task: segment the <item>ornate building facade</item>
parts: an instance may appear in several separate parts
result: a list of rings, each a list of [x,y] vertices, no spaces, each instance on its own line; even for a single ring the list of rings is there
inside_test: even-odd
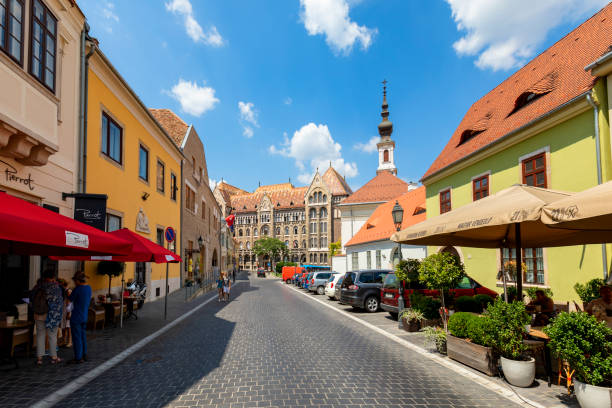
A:
[[[253,270],[259,267],[268,267],[271,260],[266,257],[257,257],[253,252],[254,242],[263,237],[274,237],[284,242],[288,249],[288,253],[283,260],[309,264],[329,265],[329,243],[340,239],[340,216],[336,206],[341,200],[353,193],[345,180],[330,166],[322,176],[317,170],[310,187],[296,187],[289,183],[260,186],[252,194],[224,182],[218,183],[214,194],[226,216],[232,213],[236,216],[234,232],[237,243],[236,251],[239,269]]]

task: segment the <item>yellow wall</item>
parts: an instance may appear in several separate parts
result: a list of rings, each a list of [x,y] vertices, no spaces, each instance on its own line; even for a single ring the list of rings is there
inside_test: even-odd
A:
[[[180,234],[180,191],[177,192],[177,201],[170,200],[170,173],[177,175],[177,184],[180,189],[180,154],[176,148],[148,117],[143,109],[130,95],[108,68],[102,59],[94,54],[89,72],[89,81],[87,139],[87,193],[108,194],[107,207],[110,213],[122,213],[122,226],[135,231],[138,212],[141,207],[147,215],[151,234],[141,233],[145,237],[156,242],[156,228],[171,226]],[[116,164],[101,153],[101,123],[104,110],[123,127],[123,166]],[[163,296],[166,264],[151,264],[151,282],[153,287],[148,288],[148,295],[155,299],[155,286],[161,286],[161,296]],[[148,184],[139,178],[138,174],[140,142],[149,149],[149,180]],[[96,275],[96,262],[88,262],[86,268],[93,290],[104,290],[108,288],[108,277]],[[165,162],[165,194],[157,191],[156,184],[156,167],[158,158]],[[169,264],[169,277],[178,284],[180,280],[180,264]],[[125,281],[134,277],[135,263],[126,263]],[[112,282],[113,287],[121,286],[120,278],[114,278]],[[145,202],[141,197],[145,191],[150,195]],[[179,242],[175,250],[180,253]],[[175,283],[170,290],[178,287]]]
[[[472,177],[485,173],[490,172],[490,195],[514,184],[522,182],[521,168],[519,164],[519,158],[544,148],[548,149],[547,161],[548,171],[548,188],[566,191],[582,191],[597,184],[593,109],[590,109],[569,120],[563,122],[524,141],[440,180],[432,183],[425,182],[427,191],[427,218],[439,215],[439,191],[451,186],[452,209],[472,202]],[[574,283],[603,277],[603,267],[601,245],[584,245],[579,246],[544,249],[545,284],[552,289],[555,301],[579,300],[573,289]],[[467,273],[486,287],[501,289],[496,279],[497,272],[500,268],[499,250],[471,248],[459,248]],[[600,119],[602,154],[603,181],[609,181],[611,172],[609,131],[607,115],[601,114]],[[597,87],[599,101],[605,103],[605,91],[600,82]],[[608,246],[608,258],[612,252],[612,247]],[[440,249],[431,247],[430,254]]]

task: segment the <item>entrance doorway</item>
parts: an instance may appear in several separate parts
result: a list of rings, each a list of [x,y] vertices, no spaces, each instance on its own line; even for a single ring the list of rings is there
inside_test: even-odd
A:
[[[23,303],[22,299],[28,295],[30,284],[30,257],[21,255],[0,255],[0,310],[5,311],[13,307],[14,304]]]

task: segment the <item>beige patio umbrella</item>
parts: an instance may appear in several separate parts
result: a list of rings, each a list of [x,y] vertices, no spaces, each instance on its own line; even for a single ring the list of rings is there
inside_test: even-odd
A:
[[[414,225],[395,234],[390,238],[394,241],[414,245],[434,245],[445,246],[449,245],[484,248],[516,248],[517,254],[521,253],[522,248],[563,246],[593,243],[593,239],[587,232],[562,229],[552,229],[541,221],[542,208],[546,205],[570,197],[569,193],[522,185],[515,185],[485,198],[478,200],[449,212]],[[522,263],[517,261],[517,275],[522,276]],[[522,279],[517,279],[517,291],[522,292]]]

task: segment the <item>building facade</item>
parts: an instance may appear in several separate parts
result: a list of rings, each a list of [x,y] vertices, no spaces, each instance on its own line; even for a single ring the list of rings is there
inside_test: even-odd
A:
[[[172,138],[183,153],[184,159],[181,168],[183,173],[179,176],[181,203],[181,230],[179,235],[183,250],[182,254],[183,262],[181,266],[181,282],[190,281],[198,281],[208,286],[213,284],[220,271],[221,261],[221,247],[220,240],[221,212],[210,188],[204,145],[194,127],[188,125],[170,109],[150,109],[152,114]]]
[[[427,191],[427,217],[433,217],[494,193],[517,183],[563,191],[580,191],[612,179],[612,162],[610,146],[610,82],[603,68],[598,74],[584,68],[609,54],[609,40],[612,36],[612,4],[608,6],[541,54],[472,105],[447,144],[422,179]],[[573,289],[574,284],[609,274],[611,249],[609,245],[584,245],[558,248],[525,248],[520,256],[527,267],[522,278],[524,287],[551,288],[556,301],[579,300]],[[454,248],[465,264],[467,273],[485,286],[502,288],[498,278],[507,261],[516,259],[517,254],[511,249]],[[433,247],[430,251],[453,250]]]
[[[108,195],[106,230],[111,231],[123,228],[128,228],[165,247],[164,229],[172,226],[180,237],[180,203],[181,197],[180,182],[182,153],[171,137],[157,121],[94,42],[89,63],[86,156],[84,193],[103,194]],[[147,285],[147,298],[152,301],[165,295],[166,264],[142,263],[126,263],[125,280],[135,280]],[[95,294],[106,293],[108,286],[108,277],[96,275],[97,262],[86,262],[86,271]],[[169,264],[169,291],[180,288],[180,264]],[[112,292],[118,292],[121,286],[120,277],[112,280]],[[180,254],[182,244],[176,241],[170,249]]]
[[[7,0],[0,5],[0,113],[0,190],[69,217],[73,218],[73,199],[62,200],[62,193],[73,193],[76,184],[77,166],[75,158],[79,129],[79,92],[81,35],[84,27],[85,17],[74,1],[62,0]],[[0,302],[10,305],[21,302],[24,292],[32,288],[45,268],[54,268],[60,277],[69,280],[75,270],[73,262],[54,262],[45,257],[1,254],[0,262]],[[9,33],[9,22],[12,29]]]

